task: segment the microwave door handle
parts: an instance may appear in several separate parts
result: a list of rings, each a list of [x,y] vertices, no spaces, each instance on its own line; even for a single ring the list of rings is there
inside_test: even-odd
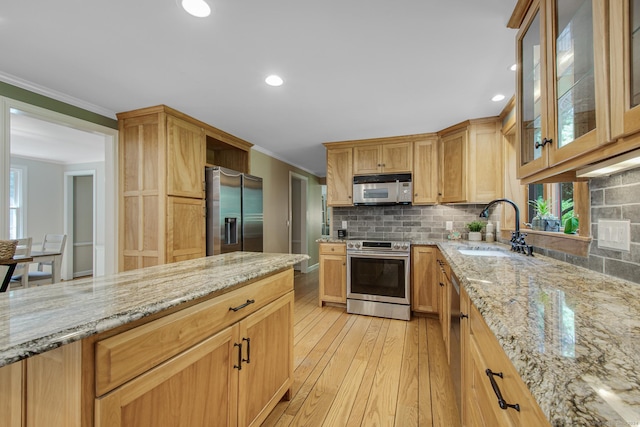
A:
[[[396,198],[395,202],[398,203],[399,203],[400,191],[400,182],[397,178],[396,180]]]

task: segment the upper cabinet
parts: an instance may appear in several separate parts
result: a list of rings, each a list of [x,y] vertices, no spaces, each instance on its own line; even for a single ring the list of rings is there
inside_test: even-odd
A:
[[[610,45],[611,67],[611,90],[612,94],[611,109],[611,131],[614,138],[632,134],[640,131],[640,0],[617,0],[610,2]]]
[[[530,176],[588,153],[611,141],[610,114],[607,4],[600,0],[580,0],[570,1],[534,0],[527,11],[517,36],[517,139],[520,143],[518,163],[518,178]]]
[[[412,142],[385,143],[372,145],[359,145],[354,147],[353,155],[354,167],[354,175],[358,175],[384,173],[400,173],[412,171]]]
[[[413,175],[413,205],[434,204],[438,202],[438,137],[436,133],[419,138],[414,142]]]
[[[503,196],[503,149],[500,120],[496,117],[491,118],[470,120],[451,127],[440,132],[440,187],[439,202],[444,203],[485,203]]]
[[[326,177],[327,191],[327,206],[351,206],[353,203],[352,197],[353,189],[353,148],[349,147],[341,148],[327,148],[327,173]]]

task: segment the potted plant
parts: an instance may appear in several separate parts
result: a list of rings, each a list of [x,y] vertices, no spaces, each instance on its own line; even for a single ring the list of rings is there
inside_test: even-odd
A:
[[[534,208],[535,214],[531,224],[532,229],[542,231],[559,231],[560,224],[560,220],[551,213],[551,208],[552,204],[550,199],[546,200],[540,197],[536,200],[529,201],[529,204]]]
[[[565,219],[564,224],[564,233],[567,234],[576,234],[578,230],[579,224],[579,220],[578,218],[574,216],[570,216]]]
[[[468,241],[482,241],[482,237],[481,230],[485,227],[485,223],[481,221],[476,220],[471,222],[466,225],[469,231]]]

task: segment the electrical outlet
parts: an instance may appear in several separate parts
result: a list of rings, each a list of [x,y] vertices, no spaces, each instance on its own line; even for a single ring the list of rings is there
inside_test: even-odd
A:
[[[340,228],[344,229],[347,229],[347,221],[342,221],[342,227]]]
[[[446,221],[446,225],[445,229],[448,231],[454,230],[453,229],[453,221]]]
[[[598,234],[597,239],[599,248],[603,248],[628,251],[630,250],[630,220],[598,220]]]

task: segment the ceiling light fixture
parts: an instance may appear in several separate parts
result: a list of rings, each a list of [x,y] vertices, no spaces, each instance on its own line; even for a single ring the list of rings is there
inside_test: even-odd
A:
[[[517,67],[517,64],[512,64],[514,65],[510,66],[510,70],[512,71],[516,71]]]
[[[501,101],[505,99],[505,96],[501,94],[497,94],[491,98],[492,101],[497,102]]]
[[[206,1],[202,0],[180,0],[180,4],[184,9],[186,11],[193,16],[198,17],[208,17],[211,13],[211,8]]]
[[[581,169],[576,172],[576,177],[590,177],[609,176],[613,174],[640,167],[640,149],[638,149],[627,153]]]
[[[268,85],[276,87],[281,86],[284,82],[282,78],[276,75],[268,75],[270,76],[266,77],[265,81]]]

